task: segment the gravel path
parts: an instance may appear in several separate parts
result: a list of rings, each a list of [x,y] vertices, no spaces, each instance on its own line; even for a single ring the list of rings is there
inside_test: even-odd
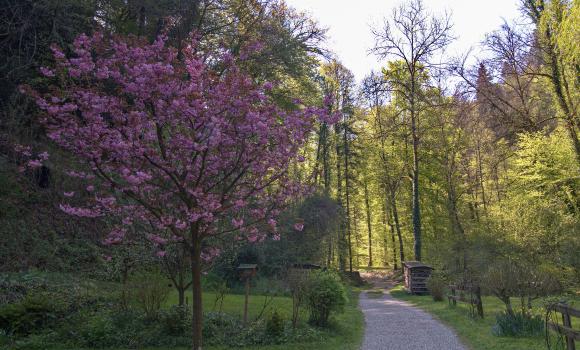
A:
[[[362,350],[465,350],[468,349],[461,344],[454,332],[427,313],[405,302],[393,298],[386,290],[383,295],[360,293],[359,306],[364,313],[366,326]],[[386,285],[381,287],[390,287]]]

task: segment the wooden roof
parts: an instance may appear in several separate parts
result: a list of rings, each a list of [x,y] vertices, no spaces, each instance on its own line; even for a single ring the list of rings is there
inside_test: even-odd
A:
[[[432,269],[434,268],[430,266],[423,263],[419,261],[406,261],[402,264],[406,267],[411,269],[416,268],[427,268]]]

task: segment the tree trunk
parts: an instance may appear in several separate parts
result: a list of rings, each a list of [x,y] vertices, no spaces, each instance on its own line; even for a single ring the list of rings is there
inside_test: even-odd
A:
[[[399,220],[397,207],[395,199],[394,201],[393,199],[391,209],[392,207],[393,220],[394,220],[396,232],[398,237],[400,259],[401,265],[405,259],[403,243]]]
[[[178,294],[178,305],[180,306],[184,306],[185,302],[185,294],[186,290],[182,288],[177,288]]]
[[[191,262],[192,274],[192,326],[193,346],[193,350],[202,350],[202,333],[203,317],[202,300],[201,277],[201,241],[197,235],[197,232],[192,232]]]
[[[479,184],[482,194],[482,201],[484,209],[484,212],[487,216],[487,204],[483,175],[483,168],[481,156],[480,141],[478,137],[477,140],[477,146],[476,151],[478,167],[478,172]]]
[[[335,126],[335,133],[338,137],[335,148],[336,155],[337,159],[336,163],[337,177],[337,199],[340,205],[343,206],[342,195],[342,176],[341,165],[340,140],[340,131],[338,122]],[[339,268],[341,271],[345,271],[346,262],[345,251],[345,241],[344,232],[346,222],[340,219],[340,223],[338,231],[338,252]]]
[[[348,239],[349,268],[349,271],[352,275],[353,269],[352,258],[352,242],[350,222],[350,214],[349,185],[349,175],[348,171],[349,159],[349,152],[348,148],[347,129],[345,124],[343,138],[344,143],[343,148],[344,146],[345,178],[345,185],[346,207],[347,212],[346,215],[346,227]]]
[[[502,300],[504,303],[505,304],[507,313],[511,316],[515,316],[511,303],[511,301],[509,297],[503,297]]]
[[[369,199],[368,186],[367,182],[365,181],[364,185],[365,195],[365,200],[367,219],[368,238],[369,246],[368,248],[369,256],[368,266],[371,267],[373,264],[372,243],[372,230],[371,219],[372,221],[371,215]]]
[[[387,202],[385,202],[384,211],[385,209],[384,216],[385,216],[390,227],[391,237],[392,246],[393,262],[393,269],[396,270],[398,269],[397,261],[397,257],[395,239],[395,226],[392,219],[392,212],[393,211],[389,210]]]
[[[421,250],[422,246],[421,227],[420,205],[419,174],[419,161],[418,154],[419,142],[417,126],[417,117],[415,107],[415,78],[414,74],[411,74],[410,110],[411,114],[411,126],[413,154],[412,185],[412,214],[414,243],[414,250],[415,260],[420,261],[421,259]]]

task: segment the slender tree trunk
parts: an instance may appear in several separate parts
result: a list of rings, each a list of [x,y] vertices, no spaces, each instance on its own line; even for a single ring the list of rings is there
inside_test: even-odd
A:
[[[353,269],[352,258],[352,238],[350,222],[350,201],[349,196],[350,192],[349,183],[349,173],[348,169],[349,161],[349,155],[347,133],[347,129],[345,124],[344,131],[344,137],[343,135],[344,143],[344,148],[345,176],[345,185],[346,207],[347,212],[346,215],[346,226],[348,241],[349,267],[349,272],[352,273]]]
[[[336,163],[337,177],[337,199],[340,205],[343,206],[342,193],[342,173],[341,169],[342,159],[340,149],[340,131],[338,122],[335,126],[335,132],[338,137],[338,139],[335,146],[335,150],[337,159]],[[338,252],[339,268],[341,271],[345,271],[346,264],[345,249],[345,237],[344,237],[346,222],[345,220],[340,220],[340,224],[338,232]]]
[[[465,233],[463,227],[459,218],[457,207],[457,200],[455,188],[452,177],[449,173],[447,176],[447,184],[448,188],[447,203],[448,216],[450,221],[451,229],[456,239],[458,239],[460,243],[459,250],[460,248],[460,252],[457,252],[457,258],[456,262],[457,266],[457,271],[461,271],[465,272],[467,268],[467,253],[466,246]],[[460,255],[463,259],[462,263],[463,265],[462,269],[459,260]]]
[[[321,153],[322,153],[323,131],[324,125],[323,123],[320,127],[318,134],[318,139],[316,152],[316,156],[314,168],[314,184],[319,185],[320,164],[322,156]]]
[[[399,247],[400,260],[401,264],[405,261],[405,258],[403,242],[400,227],[398,212],[396,202],[395,200],[392,200],[391,206],[396,232],[398,237]]]
[[[480,142],[479,137],[477,140],[477,155],[478,171],[479,185],[481,189],[482,193],[482,201],[484,209],[484,212],[487,216],[487,209],[486,196],[484,184],[483,173],[483,169],[481,157]]]
[[[397,260],[397,256],[395,238],[395,226],[393,222],[392,216],[392,212],[389,207],[388,204],[388,200],[389,199],[385,200],[384,212],[383,214],[387,221],[390,228],[392,248],[393,260],[393,269],[396,270],[398,269]]]
[[[192,228],[191,266],[192,272],[192,312],[193,316],[192,323],[193,350],[202,350],[202,337],[203,315],[202,303],[201,270],[201,240],[198,235]]]
[[[371,219],[372,221],[371,215],[369,199],[368,186],[366,179],[364,185],[365,198],[366,214],[367,218],[368,240],[369,245],[368,248],[369,258],[368,265],[370,268],[373,264],[372,243],[372,230]]]
[[[419,144],[417,120],[417,112],[415,106],[415,75],[411,73],[410,111],[411,115],[411,128],[413,160],[412,179],[412,214],[414,243],[414,254],[415,260],[420,261],[421,257],[422,242],[421,231],[420,195],[419,184],[419,161],[418,152]]]

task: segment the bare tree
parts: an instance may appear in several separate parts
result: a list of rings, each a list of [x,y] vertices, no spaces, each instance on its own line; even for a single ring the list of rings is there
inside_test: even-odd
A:
[[[420,111],[419,105],[422,80],[426,73],[426,69],[430,66],[430,60],[434,54],[443,49],[453,40],[451,33],[452,26],[449,14],[440,17],[430,14],[425,7],[422,0],[410,0],[394,10],[391,19],[385,19],[383,25],[379,28],[374,28],[372,32],[375,38],[375,46],[371,51],[383,59],[394,58],[403,62],[405,79],[393,82],[393,88],[403,96],[407,103],[407,108],[410,115],[410,128],[412,140],[413,155],[412,174],[412,211],[415,260],[421,260],[421,223],[419,177],[419,156],[418,152],[420,143],[419,127]]]

